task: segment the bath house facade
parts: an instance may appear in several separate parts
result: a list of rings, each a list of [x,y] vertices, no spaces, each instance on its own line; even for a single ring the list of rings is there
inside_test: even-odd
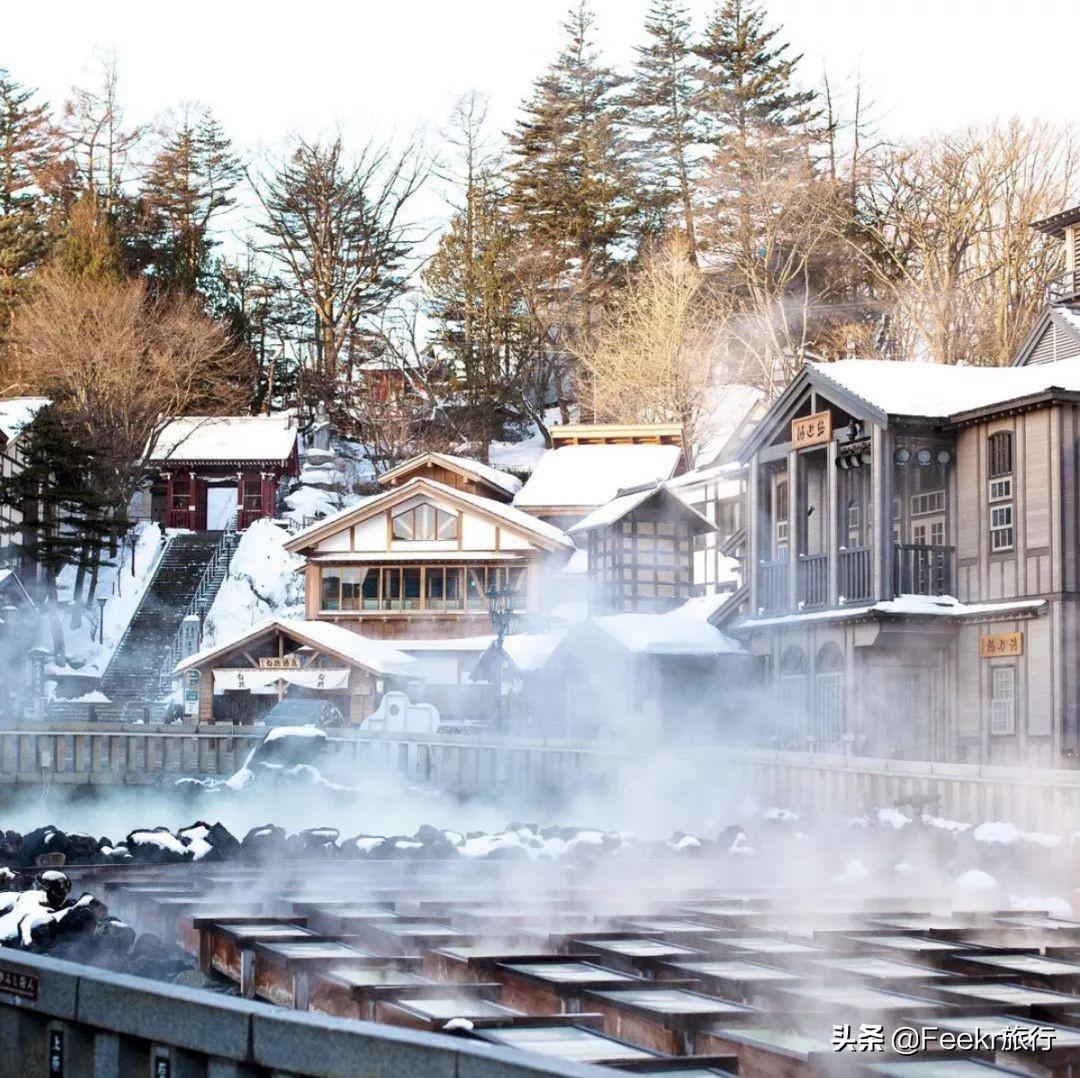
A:
[[[714,624],[738,635],[758,657],[771,697],[760,720],[777,746],[888,757],[994,763],[1060,764],[1080,751],[1080,703],[1077,686],[1080,598],[1080,358],[996,368],[856,361],[806,365],[742,447],[746,468],[746,559],[743,586],[715,616]]]

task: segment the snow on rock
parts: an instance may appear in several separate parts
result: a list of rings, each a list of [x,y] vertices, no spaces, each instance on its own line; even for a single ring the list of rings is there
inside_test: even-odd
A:
[[[857,858],[851,858],[847,863],[842,871],[832,877],[833,882],[840,883],[849,883],[858,882],[866,879],[870,874],[861,859]]]
[[[269,743],[283,739],[295,737],[302,738],[319,738],[325,740],[327,736],[325,731],[316,726],[308,724],[301,726],[279,726],[271,728],[267,733],[264,739],[264,743]]]
[[[1062,836],[1036,832],[1024,832],[1010,822],[1000,821],[990,821],[981,824],[972,831],[972,836],[976,841],[989,844],[1011,845],[1018,842],[1030,842],[1049,849],[1057,847],[1062,841]]]
[[[910,818],[900,811],[893,808],[886,807],[878,809],[877,814],[877,819],[880,824],[888,826],[898,830],[906,826],[911,822]]]
[[[222,584],[206,618],[202,643],[207,647],[241,634],[268,617],[302,618],[304,610],[304,586],[302,574],[297,571],[304,564],[304,559],[285,550],[284,545],[291,536],[266,518],[254,522],[243,534],[230,562],[228,577]]]
[[[956,887],[957,891],[980,892],[988,892],[996,889],[998,885],[994,877],[984,871],[976,869],[972,869],[963,873],[956,881]]]
[[[799,814],[790,810],[774,806],[764,810],[761,814],[762,819],[786,822],[793,822],[797,821],[801,818]]]

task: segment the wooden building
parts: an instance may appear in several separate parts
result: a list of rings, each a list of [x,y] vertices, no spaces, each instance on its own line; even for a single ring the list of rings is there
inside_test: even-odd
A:
[[[437,452],[427,452],[406,461],[378,477],[379,485],[388,488],[397,487],[416,477],[431,479],[449,487],[502,502],[510,502],[515,494],[521,489],[522,483],[516,476],[471,459]]]
[[[747,440],[747,576],[744,600],[723,607],[716,622],[739,635],[759,658],[773,697],[760,722],[771,742],[784,747],[933,760],[1056,765],[1080,751],[1080,536],[1078,446],[1080,442],[1080,358],[1002,368],[856,361],[806,365]]]
[[[286,550],[306,556],[306,616],[337,623],[369,636],[392,638],[472,637],[490,630],[486,593],[490,587],[511,585],[520,596],[518,607],[523,613],[536,612],[541,604],[541,572],[563,563],[573,550],[573,543],[561,530],[501,502],[418,474],[353,507],[326,518],[296,535],[286,545]]]
[[[386,690],[404,688],[412,681],[414,660],[384,642],[368,639],[330,623],[270,619],[240,636],[183,659],[174,670],[183,687],[186,712],[196,715],[200,725],[218,722],[243,723],[259,721],[272,707],[285,697],[314,699],[335,705],[349,724],[359,724],[374,712]]]
[[[199,530],[245,529],[253,520],[276,516],[278,489],[283,479],[299,475],[298,436],[295,415],[285,413],[259,416],[180,416],[167,424],[146,456],[152,478],[139,516],[148,517],[168,528]]]
[[[676,496],[662,483],[620,495],[572,527],[569,533],[576,541],[585,543],[588,551],[589,610],[593,615],[629,612],[664,613],[697,594],[694,579],[694,547],[697,537],[716,529],[707,519]]]

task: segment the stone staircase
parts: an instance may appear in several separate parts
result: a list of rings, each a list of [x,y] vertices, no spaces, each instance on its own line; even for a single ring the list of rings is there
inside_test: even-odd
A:
[[[148,588],[102,678],[101,691],[111,700],[111,705],[99,705],[96,709],[99,718],[161,720],[166,706],[160,702],[161,671],[173,653],[181,623],[188,614],[205,615],[227,573],[232,549],[231,536],[218,531],[180,533],[171,537]]]

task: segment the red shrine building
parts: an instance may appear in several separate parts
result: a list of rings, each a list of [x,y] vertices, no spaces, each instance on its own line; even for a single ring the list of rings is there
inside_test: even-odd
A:
[[[169,528],[200,530],[246,529],[256,519],[275,516],[278,488],[283,479],[299,474],[297,418],[290,413],[256,416],[182,416],[169,421],[146,457],[153,480],[145,496],[142,514]]]

